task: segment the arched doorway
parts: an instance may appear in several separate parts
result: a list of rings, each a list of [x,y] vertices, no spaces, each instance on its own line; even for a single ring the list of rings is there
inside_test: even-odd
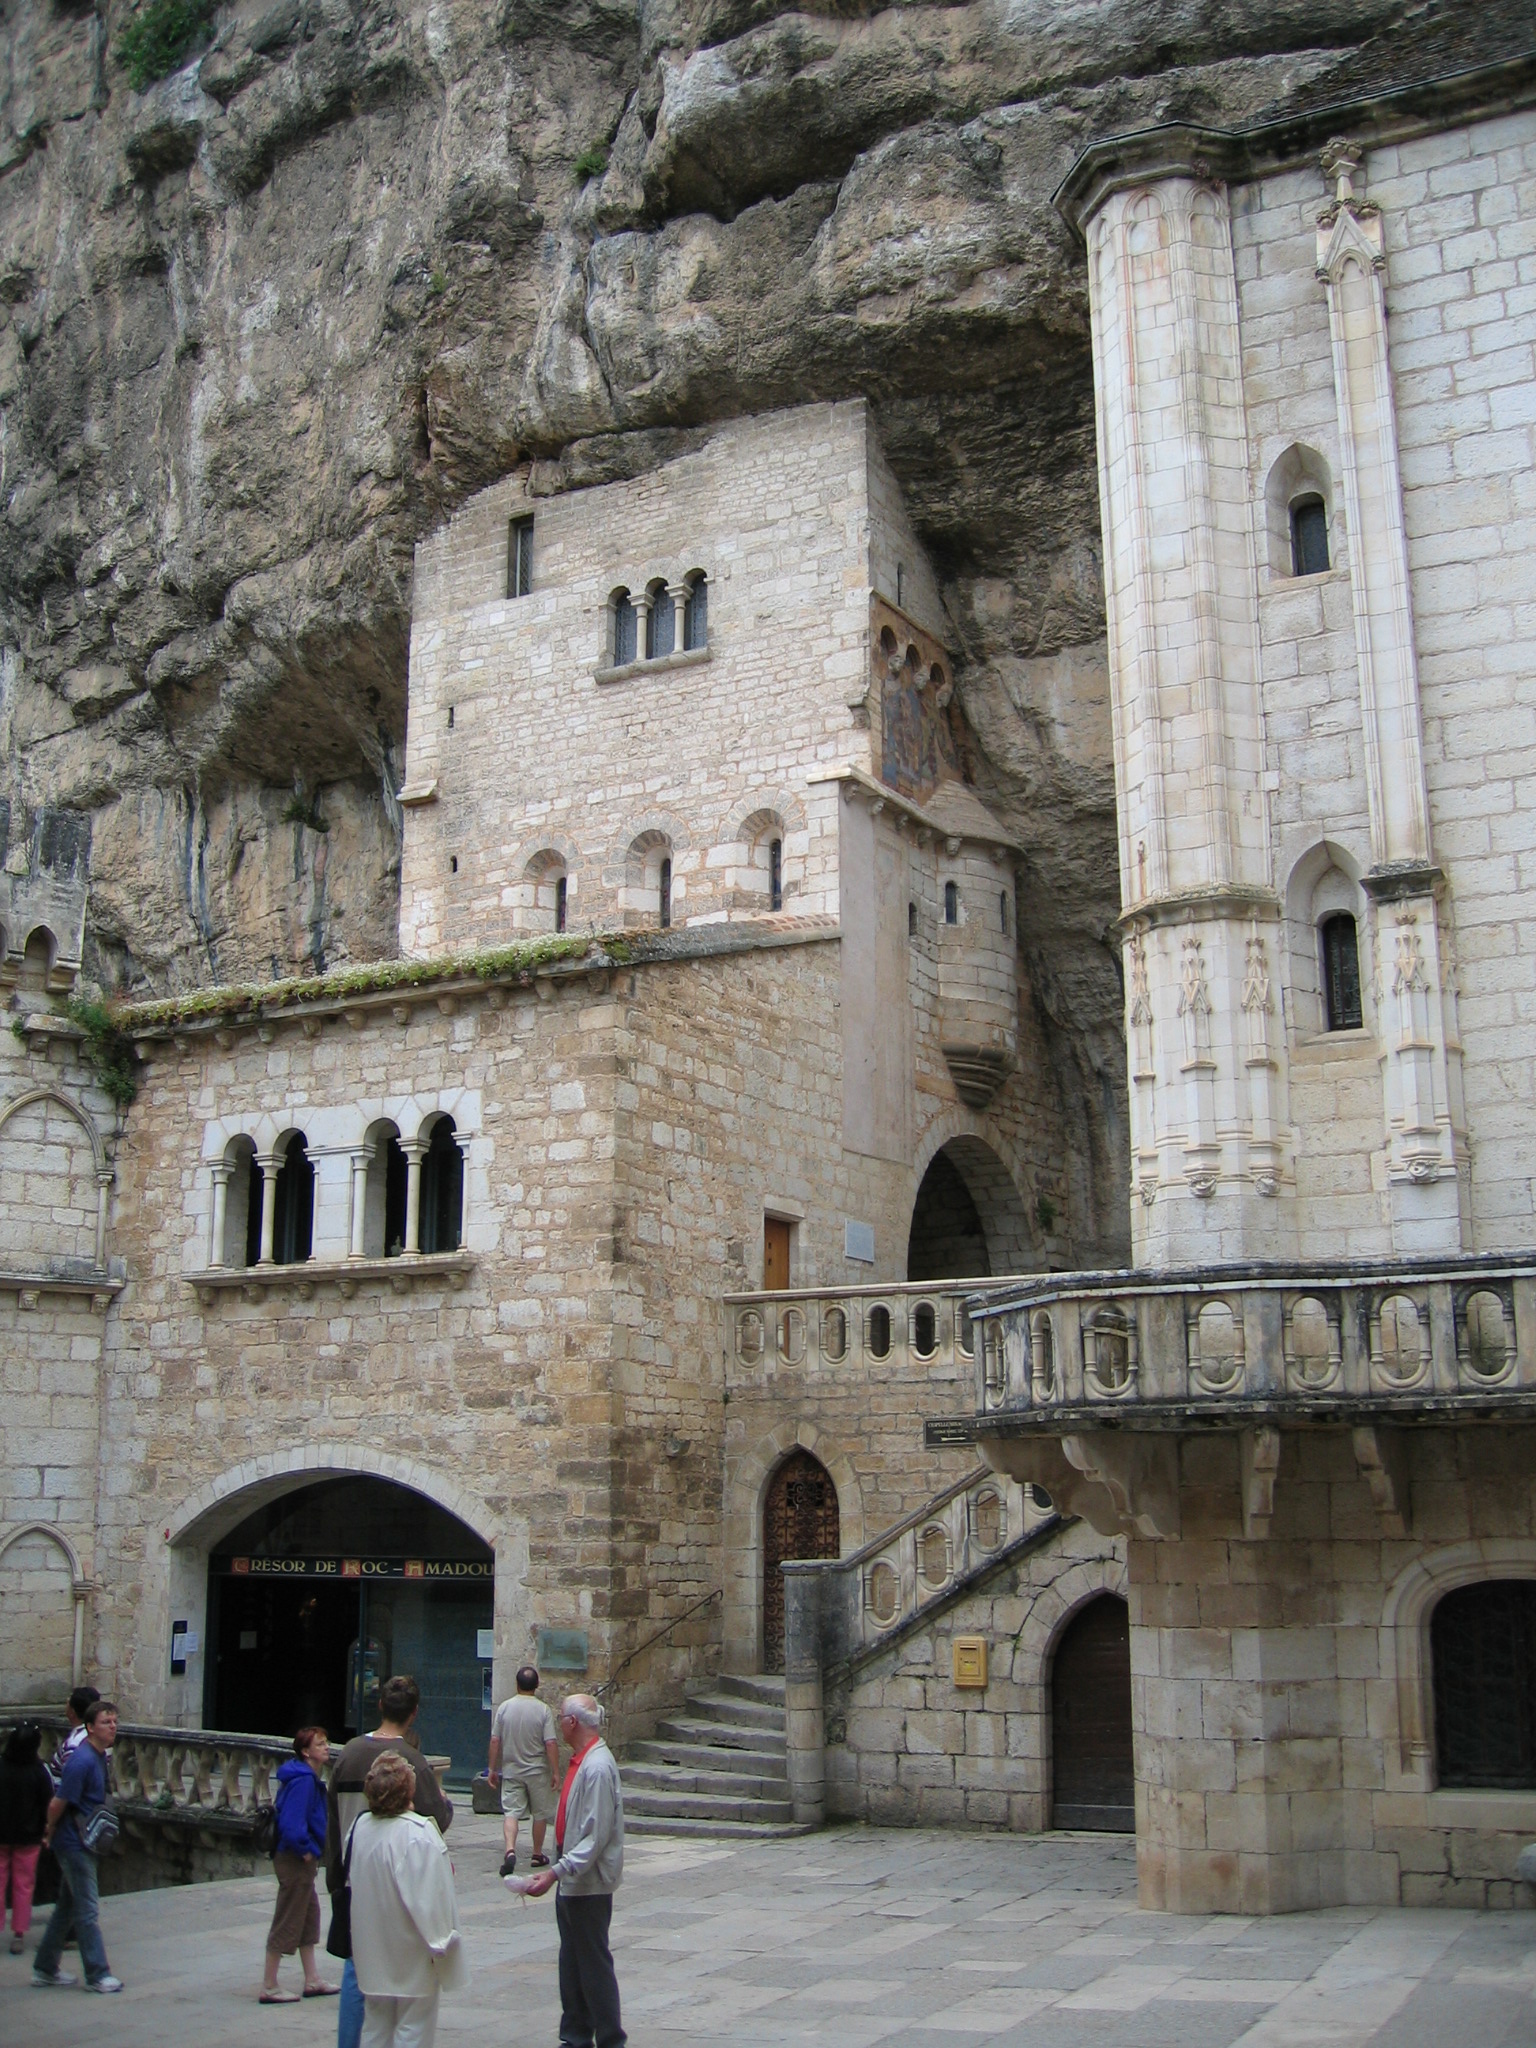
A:
[[[1057,1644],[1051,1671],[1053,1754],[1053,1826],[1134,1833],[1134,1786],[1128,1609],[1124,1600],[1107,1593],[1091,1600],[1074,1616]]]
[[[909,1233],[906,1279],[911,1282],[984,1277],[1030,1271],[1036,1263],[1032,1238],[1021,1197],[1002,1159],[982,1140],[971,1135],[950,1139],[932,1158],[917,1191]]]
[[[494,1553],[466,1524],[417,1492],[382,1479],[348,1476],[304,1485],[259,1506],[219,1542],[209,1558],[205,1721],[210,1727],[286,1736],[305,1723],[323,1724],[335,1739],[375,1726],[378,1687],[393,1672],[409,1673],[422,1688],[420,1731],[424,1748],[453,1757],[450,1779],[465,1784],[482,1763],[489,1731],[491,1644],[494,1621]]]
[[[839,1509],[835,1485],[825,1467],[804,1448],[791,1452],[772,1473],[763,1501],[763,1670],[770,1673],[784,1670],[784,1587],[780,1565],[790,1559],[836,1558],[840,1553]]]

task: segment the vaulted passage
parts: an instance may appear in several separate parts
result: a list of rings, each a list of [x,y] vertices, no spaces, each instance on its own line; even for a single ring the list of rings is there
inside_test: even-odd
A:
[[[1030,1271],[1036,1263],[1022,1201],[1002,1160],[982,1141],[972,1136],[953,1139],[933,1157],[917,1192],[909,1234],[907,1277],[909,1282],[982,1277]]]
[[[763,1522],[764,1585],[763,1590],[763,1671],[780,1672],[784,1667],[784,1588],[780,1565],[790,1559],[836,1558],[840,1553],[839,1505],[835,1486],[829,1473],[810,1453],[802,1449],[790,1453],[772,1474],[764,1499]]]
[[[334,1740],[376,1727],[378,1687],[393,1673],[409,1674],[421,1687],[420,1740],[426,1752],[451,1756],[450,1779],[465,1784],[483,1761],[489,1730],[489,1635],[494,1623],[493,1551],[454,1516],[408,1488],[372,1478],[342,1477],[304,1486],[258,1508],[217,1546],[209,1561],[205,1719],[209,1727],[287,1737],[307,1722],[325,1727]]]
[[[1073,1617],[1057,1646],[1051,1672],[1053,1754],[1053,1826],[1134,1833],[1134,1789],[1128,1611],[1125,1601],[1107,1593],[1092,1600]]]

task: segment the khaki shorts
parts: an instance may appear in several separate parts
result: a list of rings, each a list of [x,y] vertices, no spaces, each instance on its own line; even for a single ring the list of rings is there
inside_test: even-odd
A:
[[[501,1783],[502,1814],[522,1821],[531,1820],[552,1822],[556,1813],[556,1795],[547,1771],[525,1776],[504,1774]]]

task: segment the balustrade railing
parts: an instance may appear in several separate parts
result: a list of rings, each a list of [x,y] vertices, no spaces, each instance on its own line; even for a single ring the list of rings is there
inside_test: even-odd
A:
[[[294,1754],[291,1742],[277,1738],[212,1731],[189,1730],[120,1722],[111,1755],[114,1797],[121,1803],[149,1808],[179,1820],[228,1822],[252,1819],[259,1808],[274,1802],[277,1768]],[[43,1723],[43,1754],[50,1757],[62,1739],[66,1725],[61,1716],[31,1716]],[[18,1709],[9,1719],[22,1718]]]
[[[1347,1407],[1351,1405],[1501,1405],[1536,1393],[1536,1261],[1476,1258],[1462,1261],[1397,1261],[1380,1267],[1238,1268],[1164,1278],[1130,1273],[1056,1276],[975,1304],[977,1413],[1133,1408],[1142,1405]]]
[[[978,1289],[994,1283],[980,1279],[816,1290],[737,1293],[724,1296],[733,1375],[770,1377],[779,1371],[852,1371],[870,1375],[915,1369],[934,1376],[969,1376],[974,1361],[973,1332],[965,1301]]]
[[[1044,1491],[980,1467],[846,1558],[785,1565],[786,1574],[819,1573],[823,1582],[819,1606],[823,1659],[830,1666],[877,1646],[1018,1539],[1058,1519]]]

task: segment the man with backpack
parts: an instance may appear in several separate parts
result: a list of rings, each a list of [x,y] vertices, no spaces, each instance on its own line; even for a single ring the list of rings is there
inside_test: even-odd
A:
[[[86,1707],[83,1717],[86,1735],[64,1762],[57,1793],[48,1806],[43,1841],[52,1846],[60,1868],[60,1894],[34,1961],[33,1985],[55,1989],[74,1985],[78,1979],[59,1968],[63,1945],[73,1926],[85,1971],[86,1989],[100,1993],[119,1993],[124,1985],[111,1972],[99,1925],[97,1857],[118,1832],[108,1804],[109,1791],[106,1758],[117,1737],[117,1710],[113,1703],[99,1698]]]

